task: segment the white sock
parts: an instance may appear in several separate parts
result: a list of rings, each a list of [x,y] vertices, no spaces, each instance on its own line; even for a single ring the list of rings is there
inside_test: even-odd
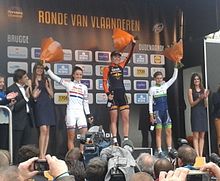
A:
[[[162,147],[158,148],[158,153],[161,153],[162,152],[162,148],[160,148]]]
[[[117,143],[117,138],[115,137],[113,137],[113,143]]]
[[[170,152],[172,148],[173,147],[168,147],[168,152]]]

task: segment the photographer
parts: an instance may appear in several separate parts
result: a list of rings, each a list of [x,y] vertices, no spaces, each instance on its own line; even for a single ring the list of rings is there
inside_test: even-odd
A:
[[[107,160],[108,162],[108,170],[106,175],[105,180],[108,181],[114,178],[116,179],[116,176],[118,180],[118,176],[119,177],[124,180],[128,181],[130,179],[131,175],[135,173],[135,169],[136,163],[134,159],[129,150],[122,148],[118,146],[109,146],[101,151],[100,155],[101,159]]]
[[[161,171],[163,171],[167,172],[171,170],[173,170],[173,166],[169,160],[165,158],[160,158],[162,159],[159,159],[155,162],[154,167],[154,172],[156,180],[157,181],[158,181],[159,176]]]
[[[156,160],[154,156],[153,156],[148,153],[141,153],[138,157],[136,161],[139,168],[141,172],[145,172],[151,175],[152,177],[154,174],[154,164]]]
[[[75,181],[75,180],[74,176],[71,176],[69,175],[67,166],[63,160],[60,160],[58,159],[54,156],[46,155],[46,159],[49,166],[49,172],[52,177],[53,175],[54,181]],[[35,161],[39,160],[38,159],[37,157],[33,157],[33,158],[19,164],[18,168],[19,172],[19,177],[22,178],[18,180],[20,181],[24,181],[31,178],[39,173],[38,171],[34,170],[34,168],[33,166]]]
[[[192,166],[195,164],[196,157],[197,155],[195,149],[194,150],[191,146],[187,145],[181,145],[183,146],[179,147],[178,152],[178,165],[179,167],[183,167],[187,168],[191,170],[195,170],[196,168]]]
[[[105,176],[107,172],[107,161],[103,160],[99,157],[94,157],[96,158],[92,158],[89,162],[86,169],[86,179],[90,181],[103,181],[105,178]]]

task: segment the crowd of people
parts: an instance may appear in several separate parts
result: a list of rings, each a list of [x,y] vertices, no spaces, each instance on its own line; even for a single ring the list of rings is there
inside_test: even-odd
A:
[[[22,146],[19,150],[19,161],[17,165],[10,165],[10,157],[8,152],[4,150],[0,150],[0,181],[24,181],[28,180],[43,181],[49,180],[60,181],[86,181],[84,180],[93,181],[114,181],[118,180],[123,181],[173,181],[198,180],[199,177],[202,181],[202,176],[205,175],[211,178],[218,180],[220,179],[220,168],[217,164],[210,162],[205,164],[199,168],[194,167],[196,156],[196,150],[187,144],[184,144],[178,148],[178,153],[174,163],[172,157],[163,158],[159,158],[147,153],[141,153],[136,160],[132,157],[132,153],[125,148],[113,145],[105,148],[100,152],[99,156],[91,158],[87,164],[83,161],[83,156],[79,148],[75,147],[67,152],[64,160],[59,159],[55,156],[52,156],[48,154],[45,156],[45,160],[48,165],[48,169],[40,168],[35,169],[35,165],[39,158],[39,149],[32,145],[28,145]],[[127,161],[122,163],[120,159],[124,159]]]
[[[188,100],[191,106],[191,124],[193,135],[193,148],[187,145],[181,146],[178,150],[178,164],[174,166],[172,162],[166,157],[162,148],[162,129],[165,128],[166,141],[168,156],[172,151],[172,121],[168,111],[167,96],[167,90],[177,79],[179,67],[177,63],[174,66],[174,72],[171,78],[165,83],[162,72],[155,72],[153,76],[155,83],[149,90],[149,97],[148,114],[145,121],[155,127],[155,133],[152,138],[156,148],[157,158],[151,155],[146,153],[141,154],[135,161],[131,154],[133,147],[132,141],[128,138],[129,134],[129,105],[126,96],[126,92],[123,80],[123,71],[132,55],[136,42],[132,39],[130,52],[128,56],[125,60],[121,60],[121,53],[117,51],[111,52],[111,63],[103,69],[103,87],[107,97],[107,105],[110,117],[111,145],[106,148],[99,149],[99,157],[95,157],[85,162],[84,145],[80,144],[79,149],[75,144],[76,131],[79,130],[81,138],[85,138],[88,131],[88,124],[93,123],[93,116],[91,115],[88,100],[88,90],[87,86],[81,83],[83,72],[82,67],[74,66],[70,81],[62,78],[54,74],[47,64],[43,63],[36,63],[33,69],[32,79],[29,79],[26,71],[18,68],[14,73],[13,84],[6,88],[4,76],[0,75],[0,105],[6,105],[12,110],[13,132],[13,159],[13,163],[19,167],[13,166],[5,167],[0,170],[0,177],[8,179],[24,180],[34,177],[38,172],[33,170],[32,166],[38,159],[42,160],[46,160],[49,165],[50,175],[57,180],[87,180],[91,181],[100,180],[111,180],[113,175],[123,173],[125,180],[184,180],[189,170],[198,169],[193,167],[197,156],[202,157],[203,155],[205,132],[208,130],[206,110],[209,93],[203,86],[201,77],[198,73],[194,73],[191,78],[190,88],[188,91]],[[51,80],[45,76],[45,70],[50,78],[60,84],[66,89],[68,100],[66,111],[67,144],[68,150],[67,154],[65,158],[65,162],[47,154],[48,145],[50,137],[50,127],[56,125],[55,116],[55,111],[53,101],[54,94]],[[10,163],[7,151],[8,147],[8,122],[9,114],[4,110],[0,110],[0,150],[1,165],[7,165]],[[218,144],[218,148],[220,148],[219,124],[220,116],[220,90],[213,94],[214,118],[217,131]],[[38,126],[39,133],[38,148],[29,147],[31,136],[31,127]],[[117,128],[118,112],[120,112],[123,126],[123,140],[120,148],[120,141],[117,137],[118,132]],[[213,163],[209,163],[199,169],[213,172],[216,177],[219,178],[219,167]],[[120,160],[112,160],[111,156],[113,157],[121,153],[125,154],[124,158]],[[115,170],[115,163],[119,163],[122,169],[118,172]],[[142,136],[146,135],[146,131],[142,131]],[[175,167],[181,167],[181,169],[175,169]],[[142,144],[146,144],[144,140]]]

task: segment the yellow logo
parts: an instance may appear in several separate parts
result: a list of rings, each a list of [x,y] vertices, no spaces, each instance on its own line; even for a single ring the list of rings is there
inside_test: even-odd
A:
[[[67,96],[59,96],[58,99],[58,101],[62,103],[63,101],[63,103],[66,102],[67,102]]]
[[[154,58],[154,62],[158,64],[161,64],[162,63],[161,58],[161,56],[159,55],[155,55]]]
[[[148,68],[146,67],[134,67],[134,76],[137,77],[148,77]]]
[[[68,102],[68,100],[67,93],[55,93],[54,96],[54,103],[57,104],[67,104]]]

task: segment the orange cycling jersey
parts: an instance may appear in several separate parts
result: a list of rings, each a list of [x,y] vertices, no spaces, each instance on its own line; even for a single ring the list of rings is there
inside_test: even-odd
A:
[[[125,90],[124,84],[123,81],[123,70],[124,68],[127,64],[132,55],[135,43],[134,45],[132,42],[132,47],[129,54],[127,58],[118,64],[112,63],[106,67],[104,67],[103,72],[103,84],[104,92],[108,94],[111,92],[109,91],[113,91],[117,89],[121,89]],[[109,83],[109,87],[108,88],[107,83]]]

